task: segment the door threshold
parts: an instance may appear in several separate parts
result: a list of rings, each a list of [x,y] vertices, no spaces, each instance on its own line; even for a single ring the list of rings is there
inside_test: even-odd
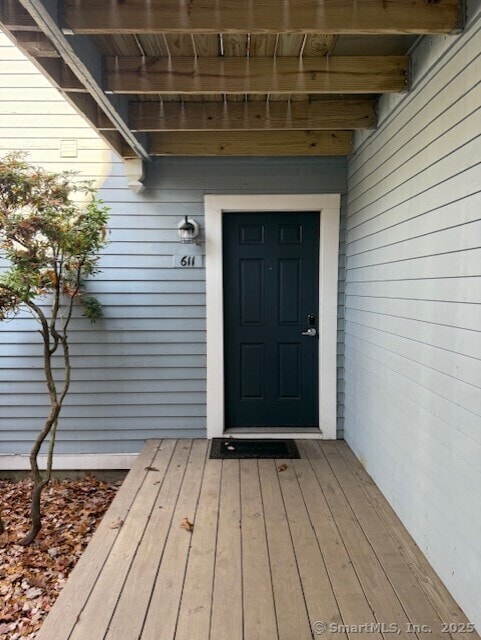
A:
[[[238,427],[234,428],[226,428],[222,437],[247,437],[254,439],[262,438],[283,439],[287,438],[310,439],[322,439],[323,435],[319,428],[315,427],[308,427],[295,429],[288,427],[279,427],[266,429],[262,427]]]

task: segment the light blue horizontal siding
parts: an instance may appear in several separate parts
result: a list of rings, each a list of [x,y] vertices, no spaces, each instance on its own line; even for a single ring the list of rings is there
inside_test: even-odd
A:
[[[102,451],[136,452],[146,438],[179,435],[204,436],[206,427],[205,386],[205,273],[203,269],[181,270],[171,268],[173,254],[179,251],[175,228],[182,215],[192,214],[203,224],[203,202],[205,194],[227,191],[234,193],[280,193],[339,192],[346,188],[346,166],[344,160],[312,159],[253,160],[235,159],[157,159],[150,168],[145,191],[137,196],[124,187],[101,189],[100,195],[111,208],[110,241],[101,260],[102,272],[87,287],[104,305],[105,318],[94,326],[78,317],[72,328],[73,384],[62,416],[58,442],[58,452],[99,452],[98,443],[102,442]],[[42,383],[41,347],[32,331],[32,321],[26,315],[0,328],[0,388],[4,394],[3,411],[0,421],[0,449],[26,453],[36,426],[45,414],[46,402]],[[287,183],[285,177],[292,172],[295,178]],[[122,437],[119,433],[119,419],[122,423]]]
[[[99,383],[108,382],[119,382],[120,393],[126,381],[142,381],[185,380],[185,368],[181,366],[174,366],[152,367],[144,363],[142,367],[128,367],[124,368],[99,366],[94,369],[75,367],[73,378],[77,381],[94,381]],[[0,369],[0,382],[4,383],[43,382],[43,371],[38,367],[25,366],[23,369],[19,368]],[[205,379],[205,369],[203,365],[189,369],[189,380]]]
[[[470,24],[463,35],[423,38],[413,56],[413,90],[409,95],[381,99],[379,130],[369,135],[360,134],[356,153],[350,158],[348,173],[345,314],[345,437],[469,617],[481,627],[479,596],[481,589],[481,359],[481,43],[481,16],[478,3],[470,3]]]
[[[165,393],[178,392],[178,384],[175,373],[167,379],[141,380],[106,380],[104,375],[97,379],[82,380],[77,378],[75,387],[77,393],[83,397],[89,395],[119,393],[132,395],[138,393]],[[16,380],[4,381],[3,386],[4,393],[17,394],[22,398],[27,394],[32,397],[34,405],[35,396],[39,393],[38,381],[21,382]],[[194,378],[183,384],[183,392],[195,392],[204,391],[204,384],[201,378],[197,379]],[[100,392],[98,384],[102,380],[102,389]]]
[[[198,422],[198,427],[189,427],[185,425],[185,420],[179,420],[175,418],[158,418],[149,420],[152,428],[148,429],[148,420],[143,419],[143,433],[141,437],[137,431],[131,429],[133,419],[129,418],[121,419],[103,420],[103,431],[96,433],[85,430],[83,422],[78,420],[76,429],[72,434],[66,433],[62,435],[62,449],[67,453],[83,451],[88,453],[103,454],[110,454],[130,452],[136,453],[146,439],[157,438],[159,431],[173,431],[176,438],[195,438],[202,437],[203,430],[202,425],[206,419],[190,419],[191,423]],[[9,454],[24,454],[24,445],[14,438],[18,428],[23,427],[24,421],[16,421],[9,433]],[[34,425],[30,431],[25,431],[25,436],[29,441],[33,441],[39,431]],[[116,429],[117,425],[123,422],[128,426],[122,431]],[[109,433],[109,438],[104,437],[107,429]],[[55,450],[60,454],[60,448]]]

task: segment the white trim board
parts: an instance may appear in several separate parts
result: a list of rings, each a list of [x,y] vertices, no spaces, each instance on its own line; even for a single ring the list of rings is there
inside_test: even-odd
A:
[[[315,432],[307,432],[300,430],[300,432],[296,432],[287,430],[282,432],[276,432],[274,428],[270,430],[266,428],[264,431],[252,431],[247,430],[244,432],[233,432],[228,428],[224,433],[224,437],[229,440],[242,439],[248,438],[249,440],[260,439],[268,439],[273,440],[277,439],[281,440],[290,439],[300,440],[307,439],[311,440],[316,439],[325,439],[318,428]]]
[[[340,194],[287,195],[205,195],[205,208],[207,329],[207,438],[222,437],[225,429],[224,392],[223,304],[222,214],[232,212],[286,212],[319,211],[320,216],[319,333],[319,433],[312,436],[327,439],[336,439],[337,306]],[[306,433],[301,437],[310,437]]]
[[[130,469],[138,455],[136,452],[131,454],[56,454],[54,457],[54,471],[100,470],[117,470]],[[0,471],[21,471],[30,469],[29,455],[19,454],[14,454],[6,455],[0,454]],[[47,457],[44,454],[39,457],[39,466],[41,470],[45,470]]]

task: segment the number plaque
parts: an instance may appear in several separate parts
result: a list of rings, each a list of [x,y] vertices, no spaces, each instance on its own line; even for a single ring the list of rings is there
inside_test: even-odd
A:
[[[197,254],[186,254],[184,255],[181,254],[173,256],[173,268],[203,268],[203,255]]]

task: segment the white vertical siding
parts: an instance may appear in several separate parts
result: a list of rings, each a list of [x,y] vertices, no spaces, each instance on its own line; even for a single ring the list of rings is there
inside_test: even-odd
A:
[[[414,54],[414,88],[409,95],[382,99],[379,131],[359,137],[358,149],[349,163],[348,174],[345,358],[345,437],[465,611],[481,627],[481,325],[481,16],[471,12],[469,26],[463,35],[423,38]]]
[[[172,269],[172,254],[180,251],[176,227],[180,218],[188,213],[202,224],[205,193],[338,193],[346,190],[346,163],[344,159],[179,158],[153,161],[148,167],[145,192],[137,195],[127,188],[122,162],[107,150],[103,142],[20,53],[4,38],[0,40],[0,155],[10,149],[28,150],[32,160],[54,170],[72,169],[96,180],[102,198],[110,208],[110,242],[101,260],[102,271],[87,287],[103,302],[105,318],[95,326],[80,318],[72,327],[73,384],[62,415],[57,450],[61,453],[118,453],[139,451],[146,437],[197,437],[205,435],[206,422],[205,387],[205,273],[203,269]],[[24,316],[0,327],[0,453],[25,453],[45,414],[47,400],[42,382],[41,349],[31,318]],[[66,160],[59,157],[60,139],[77,139],[80,157]]]

